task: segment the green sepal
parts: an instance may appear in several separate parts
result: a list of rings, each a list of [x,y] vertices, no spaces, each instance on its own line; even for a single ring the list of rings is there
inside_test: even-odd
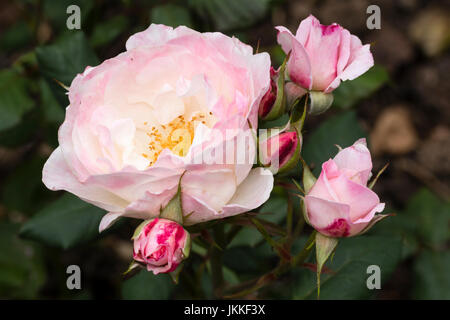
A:
[[[191,238],[190,233],[186,231],[187,236],[185,241],[185,245],[182,251],[184,258],[185,259],[189,257],[191,248]]]
[[[149,219],[151,220],[145,220],[141,223],[138,226],[135,230],[131,239],[131,240],[135,240],[140,234],[143,228],[154,219]]]
[[[309,95],[310,94],[306,94],[296,100],[293,105],[288,123],[290,128],[294,128],[298,131],[297,132],[301,133],[303,128],[306,117]],[[303,110],[301,107],[303,104]]]
[[[367,232],[368,231],[378,222],[389,216],[392,216],[396,214],[378,214],[376,215],[375,215],[365,228],[357,235],[361,235]]]
[[[127,270],[124,273],[123,271],[123,275],[126,275],[127,274],[136,268],[141,266],[142,265],[135,261],[132,261],[129,266]]]
[[[300,196],[301,198],[301,202],[302,200],[301,204],[302,204],[301,208],[302,212],[305,222],[309,225],[311,225],[309,219],[307,212],[306,203],[304,197]]]
[[[305,194],[305,192],[300,184],[294,179],[292,179],[292,181],[298,190],[304,194]]]
[[[312,115],[317,115],[323,113],[328,110],[331,106],[333,102],[333,94],[331,93],[325,93],[321,91],[310,91],[309,94],[310,100],[310,104],[309,113]]]
[[[378,179],[381,175],[387,168],[389,165],[389,163],[387,163],[377,174],[373,180],[369,183],[368,188],[372,190],[375,185]]]
[[[183,268],[184,262],[181,262],[175,270],[175,271],[169,273],[170,276],[175,284],[178,284],[179,280],[179,276]]]
[[[303,177],[302,177],[305,194],[308,194],[312,187],[313,187],[317,180],[318,179],[314,176],[309,167],[303,159],[303,158],[300,157],[301,163],[302,161],[303,171]]]
[[[176,194],[175,195],[169,202],[161,211],[159,217],[165,219],[171,220],[183,225],[184,221],[182,205],[181,196],[181,180],[184,174],[185,173],[183,173],[180,178],[178,185],[178,189]]]
[[[325,236],[318,232],[317,231],[315,240],[316,246],[316,252],[317,274],[317,297],[320,298],[320,280],[321,272],[322,268],[330,256],[335,250],[339,239]]]
[[[260,119],[267,121],[274,120],[278,118],[285,113],[286,105],[286,96],[284,88],[285,80],[285,70],[287,62],[289,58],[289,54],[283,62],[278,72],[278,78],[276,82],[277,88],[277,95],[274,103],[269,113],[265,116]]]

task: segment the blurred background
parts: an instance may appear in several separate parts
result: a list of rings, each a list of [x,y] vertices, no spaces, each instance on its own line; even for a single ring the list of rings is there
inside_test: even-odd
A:
[[[360,37],[364,43],[371,43],[376,66],[356,80],[343,83],[335,92],[335,102],[327,114],[307,119],[303,156],[317,169],[321,162],[335,155],[334,143],[346,147],[362,136],[367,137],[374,156],[374,172],[378,171],[388,162],[389,166],[374,188],[388,207],[385,212],[397,214],[376,225],[369,235],[357,240],[343,240],[323,280],[322,297],[342,299],[450,299],[450,80],[450,26],[450,1],[414,0],[382,1],[354,0],[188,0],[184,1],[78,0],[14,0],[0,2],[0,299],[59,299],[208,298],[212,296],[207,264],[202,261],[202,248],[196,246],[178,286],[174,286],[168,277],[141,272],[133,277],[122,276],[131,259],[132,247],[129,239],[138,221],[123,220],[107,233],[98,236],[98,224],[104,212],[62,192],[51,192],[40,182],[43,164],[57,144],[57,130],[64,118],[64,109],[68,102],[65,92],[53,79],[68,86],[75,75],[89,65],[94,65],[125,50],[125,42],[130,35],[146,28],[152,22],[174,26],[185,25],[200,31],[220,31],[269,53],[276,67],[284,60],[284,54],[276,44],[275,26],[283,25],[295,32],[300,21],[312,13],[324,24],[338,23]],[[227,283],[234,284],[259,275],[276,265],[276,256],[253,229],[241,229],[224,256],[224,270]],[[272,284],[246,298],[302,299],[315,298],[315,273],[306,267],[289,273]],[[281,189],[275,188],[273,198],[259,210],[264,218],[277,223],[284,221],[287,194]],[[365,269],[369,263],[381,265],[382,290],[367,291]],[[77,264],[82,269],[82,290],[68,290],[66,267]],[[81,30],[68,30],[66,8],[74,3],[81,9]],[[366,25],[368,6],[375,4],[381,9],[381,29],[369,30]],[[300,249],[303,238],[297,242]]]

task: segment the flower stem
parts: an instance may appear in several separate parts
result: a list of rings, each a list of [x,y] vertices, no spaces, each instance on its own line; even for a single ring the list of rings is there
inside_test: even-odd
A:
[[[298,266],[302,264],[305,261],[313,247],[313,245],[315,241],[316,231],[314,230],[311,234],[301,252],[297,255],[293,257],[291,264],[293,266]]]
[[[287,263],[281,262],[276,268],[269,272],[258,278],[248,282],[247,288],[242,288],[242,284],[234,287],[228,290],[235,293],[226,294],[224,298],[228,299],[232,299],[241,298],[254,292],[258,290],[267,285],[278,278],[282,275],[287,272],[293,267],[301,265],[306,259],[314,246],[316,231],[314,230],[311,234],[301,252],[291,260],[291,263]],[[236,293],[236,288],[238,290]]]
[[[224,224],[217,224],[213,229],[213,233],[214,239],[217,244],[220,248],[216,246],[211,246],[211,253],[210,257],[211,265],[212,281],[214,292],[215,298],[220,298],[222,294],[223,284],[224,286],[223,267],[223,252],[225,244]]]

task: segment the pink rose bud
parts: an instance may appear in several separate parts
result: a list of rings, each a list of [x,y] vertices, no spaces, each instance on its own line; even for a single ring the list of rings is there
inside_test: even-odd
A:
[[[173,221],[159,218],[155,218],[144,225],[134,239],[134,247],[133,256],[135,261],[145,264],[148,271],[152,271],[155,275],[159,273],[168,273],[173,272],[184,259],[188,257],[190,249],[190,235],[181,225]]]
[[[349,31],[335,23],[328,26],[320,24],[319,20],[311,15],[301,22],[295,36],[286,28],[281,26],[277,27],[278,33],[277,39],[283,50],[286,54],[291,52],[290,58],[287,65],[287,70],[291,81],[308,90],[321,91],[328,93],[332,91],[338,87],[341,81],[354,79],[367,71],[374,64],[372,55],[370,51],[370,44],[363,45],[358,37],[351,35]]]
[[[270,85],[268,90],[265,94],[261,100],[258,113],[260,118],[263,119],[269,114],[273,107],[276,100],[277,94],[277,86],[276,81],[275,81],[278,75],[278,73],[272,66],[270,69],[270,77],[271,75]]]
[[[364,139],[360,139],[351,146],[340,151],[334,158],[322,164],[322,171],[318,179],[305,197],[307,220],[318,232],[331,237],[350,237],[366,231],[376,222],[385,215],[374,215],[384,210],[384,203],[380,203],[380,199],[372,190],[367,187],[367,182],[371,175],[372,165],[371,156]]]
[[[278,134],[260,142],[260,160],[263,165],[272,167],[273,171],[280,173],[290,169],[298,162],[301,148],[301,139],[296,131],[289,131]]]

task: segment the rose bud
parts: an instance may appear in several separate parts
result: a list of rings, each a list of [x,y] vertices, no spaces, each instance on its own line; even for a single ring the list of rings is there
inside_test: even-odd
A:
[[[277,40],[286,54],[291,53],[287,66],[287,72],[291,81],[295,84],[310,91],[318,91],[324,94],[328,94],[338,87],[341,81],[354,79],[367,71],[374,64],[372,55],[370,51],[370,44],[363,45],[358,37],[351,35],[349,31],[335,23],[329,26],[320,24],[319,20],[311,15],[301,22],[295,36],[286,28],[281,26],[275,28],[278,30]],[[316,102],[331,104],[330,97],[316,98]],[[321,111],[326,110],[326,105],[317,107]],[[291,88],[290,92],[296,91]]]
[[[190,235],[179,223],[166,219],[156,218],[149,221],[137,230],[134,239],[134,245],[133,256],[135,261],[145,264],[148,271],[152,271],[155,275],[159,273],[169,273],[175,271],[181,262],[189,256],[190,248],[191,244],[190,239]]]
[[[260,118],[263,119],[268,115],[270,111],[271,111],[276,99],[277,93],[277,86],[275,81],[274,78],[277,75],[277,71],[272,67],[271,66],[270,71],[271,77],[269,89],[268,90],[265,94],[261,100],[258,113]]]
[[[366,231],[374,224],[387,215],[374,215],[378,212],[382,212],[385,206],[371,189],[366,186],[371,175],[372,165],[371,156],[364,139],[360,139],[351,146],[340,151],[334,158],[322,164],[322,172],[317,180],[305,197],[306,211],[306,218],[311,226],[324,235],[332,237],[348,237],[357,235]]]
[[[286,62],[284,62],[282,66],[276,71],[272,66],[270,69],[270,85],[268,90],[265,94],[261,100],[259,107],[258,113],[260,120],[273,120],[281,116],[285,111],[286,103],[286,99],[284,87],[285,77],[284,77]]]
[[[299,160],[301,145],[301,135],[300,137],[295,130],[293,131],[284,132],[270,137],[260,142],[260,162],[265,166],[269,166],[272,168],[272,172],[276,172],[280,173],[291,169]]]

